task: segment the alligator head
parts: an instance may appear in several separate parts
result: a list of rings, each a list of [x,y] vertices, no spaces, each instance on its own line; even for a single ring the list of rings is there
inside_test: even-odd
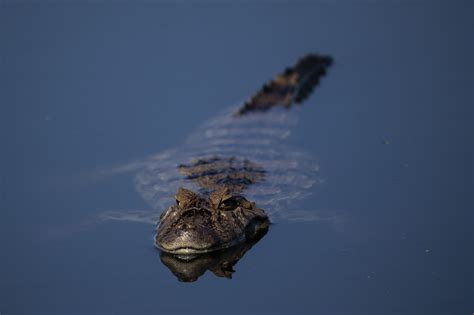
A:
[[[256,237],[261,230],[268,228],[269,220],[264,211],[242,196],[237,194],[233,194],[228,187],[222,186],[207,196],[200,195],[184,188],[179,188],[176,194],[176,203],[161,214],[154,245],[165,252],[180,255],[184,258],[197,254],[206,253],[233,246]]]

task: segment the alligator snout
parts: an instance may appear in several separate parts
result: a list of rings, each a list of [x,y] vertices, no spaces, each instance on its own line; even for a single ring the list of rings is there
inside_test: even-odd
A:
[[[204,253],[218,249],[219,245],[219,237],[212,228],[212,224],[209,211],[198,209],[187,209],[183,211],[182,209],[173,209],[177,215],[169,214],[177,220],[163,220],[158,228],[155,240],[155,246],[166,252],[177,254]]]

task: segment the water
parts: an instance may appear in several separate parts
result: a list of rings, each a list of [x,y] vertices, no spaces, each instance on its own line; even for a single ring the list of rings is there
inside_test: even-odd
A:
[[[344,2],[235,4],[103,3],[6,2],[0,6],[1,52],[1,101],[2,155],[0,242],[0,313],[150,313],[176,311],[211,312],[231,311],[336,313],[469,314],[473,312],[472,155],[472,54],[472,2]],[[301,107],[299,121],[288,140],[291,145],[310,153],[318,162],[323,183],[312,187],[312,194],[297,207],[337,215],[337,220],[280,220],[237,264],[231,281],[207,272],[194,283],[179,283],[153,248],[154,226],[150,224],[95,220],[104,211],[151,210],[134,188],[133,172],[104,178],[91,176],[99,171],[135,161],[182,143],[197,126],[223,109],[247,98],[264,82],[306,52],[329,53],[337,60],[312,97]]]

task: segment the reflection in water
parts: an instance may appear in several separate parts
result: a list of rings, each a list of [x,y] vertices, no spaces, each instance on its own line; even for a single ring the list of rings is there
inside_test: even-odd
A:
[[[231,279],[234,272],[233,266],[258,242],[265,236],[268,231],[268,227],[261,230],[257,236],[253,239],[235,246],[214,252],[204,254],[192,255],[175,255],[161,251],[160,252],[160,258],[163,264],[169,268],[179,281],[188,282],[196,281],[200,277],[208,270],[215,274],[217,276]]]

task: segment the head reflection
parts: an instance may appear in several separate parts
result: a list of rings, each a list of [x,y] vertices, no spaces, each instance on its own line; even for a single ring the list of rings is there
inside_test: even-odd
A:
[[[256,237],[251,240],[232,247],[208,253],[189,255],[179,255],[171,254],[160,250],[160,260],[177,278],[180,282],[194,282],[208,270],[212,272],[215,276],[231,279],[233,274],[235,271],[233,268],[242,257],[258,242],[265,236],[268,231],[268,227],[261,231]]]

